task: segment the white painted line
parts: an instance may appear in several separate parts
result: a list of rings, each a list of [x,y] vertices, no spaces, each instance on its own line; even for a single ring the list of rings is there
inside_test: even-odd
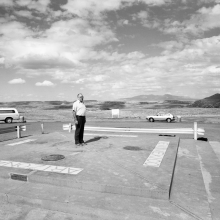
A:
[[[9,144],[7,145],[12,146],[26,143],[37,140],[35,139],[29,139],[22,141]]]
[[[75,152],[70,154],[72,156],[74,156],[78,154],[82,152]]]
[[[210,144],[215,153],[219,160],[220,162],[220,142],[214,141],[209,141]]]
[[[164,156],[169,144],[169,142],[165,141],[159,141],[155,148],[154,149],[148,157],[146,161],[144,162],[143,166],[148,166],[159,167]]]
[[[36,170],[40,171],[51,172],[59,173],[70,174],[75,175],[81,172],[84,169],[78,168],[68,167],[58,166],[50,165],[40,164],[26,163],[20,162],[6,161],[0,160],[0,166],[7,167],[17,168],[26,169]]]
[[[84,135],[98,136],[109,136],[122,137],[139,137],[135,135],[120,135],[106,134],[100,134],[96,133],[98,134],[86,133]]]

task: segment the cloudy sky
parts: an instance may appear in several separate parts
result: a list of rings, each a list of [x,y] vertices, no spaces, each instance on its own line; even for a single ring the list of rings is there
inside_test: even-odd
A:
[[[0,101],[45,100],[74,100],[78,93],[82,92],[86,99],[105,100],[112,100],[139,95],[150,94],[160,95],[168,94],[198,98],[203,98],[220,92],[220,0],[111,0],[107,1],[101,0],[0,0]]]

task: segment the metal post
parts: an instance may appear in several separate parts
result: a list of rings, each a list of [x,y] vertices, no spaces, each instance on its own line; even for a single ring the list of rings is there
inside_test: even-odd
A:
[[[194,122],[194,140],[197,140],[197,122]]]
[[[69,133],[71,133],[71,123],[69,123]]]
[[[45,124],[41,123],[41,129],[43,135],[44,133],[44,125]]]
[[[17,138],[20,138],[21,136],[20,126],[17,126]]]

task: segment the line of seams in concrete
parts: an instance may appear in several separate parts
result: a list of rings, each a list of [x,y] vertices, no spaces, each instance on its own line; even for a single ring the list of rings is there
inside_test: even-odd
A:
[[[205,142],[190,140],[181,140],[177,159],[177,163],[174,178],[173,185],[170,198],[172,203],[177,206],[185,210],[190,214],[196,219],[205,219],[209,220],[214,219],[219,219],[220,213],[218,208],[220,201],[220,164],[215,153],[213,151],[209,143]]]

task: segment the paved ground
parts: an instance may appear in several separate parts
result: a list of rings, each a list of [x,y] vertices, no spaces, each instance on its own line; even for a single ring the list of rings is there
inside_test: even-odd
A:
[[[218,207],[220,203],[220,146],[219,139],[214,139],[206,124],[206,136],[208,132],[209,142],[195,141],[192,135],[182,135],[173,137],[134,133],[85,132],[86,146],[76,148],[74,144],[73,134],[62,130],[62,123],[44,124],[44,134],[41,134],[40,123],[29,124],[29,129],[22,133],[22,139],[15,139],[15,134],[1,134],[0,151],[0,219],[44,220],[49,219],[137,219],[220,219],[220,213]],[[112,121],[98,122],[99,126],[147,128],[146,127],[165,127],[193,127],[186,123],[162,123],[122,122]],[[58,154],[64,155],[65,159],[57,161],[42,161],[43,156]],[[96,126],[97,122],[88,122],[90,126]],[[214,130],[217,125],[209,126]]]

